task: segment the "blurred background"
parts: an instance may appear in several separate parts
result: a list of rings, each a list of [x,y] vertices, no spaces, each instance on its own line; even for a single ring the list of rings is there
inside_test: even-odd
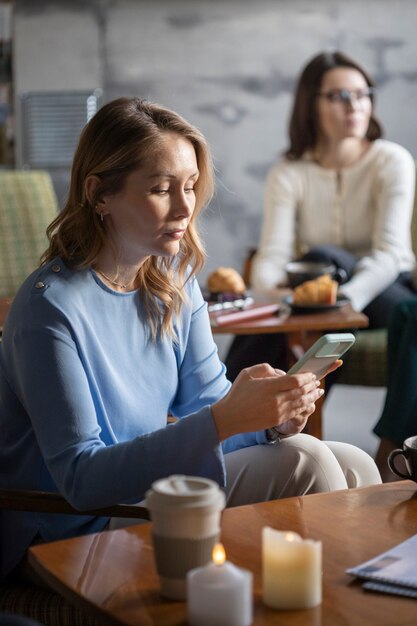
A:
[[[416,0],[255,0],[32,0],[1,2],[0,121],[6,128],[7,141],[13,142],[12,158],[3,146],[3,162],[19,167],[41,167],[51,172],[61,205],[67,190],[70,163],[81,125],[101,103],[120,96],[141,96],[174,108],[202,130],[211,144],[217,172],[217,194],[203,221],[208,260],[202,279],[218,265],[229,265],[241,270],[246,251],[257,244],[261,220],[264,182],[267,169],[287,145],[286,131],[294,84],[307,59],[324,49],[340,49],[364,64],[377,81],[377,112],[385,127],[387,138],[402,144],[417,157],[417,4]],[[14,104],[7,113],[7,102]]]
[[[377,82],[376,111],[383,123],[386,137],[407,147],[417,159],[417,0],[254,0],[17,0],[11,2],[0,1],[0,165],[4,168],[47,169],[51,174],[61,207],[67,193],[71,160],[81,128],[101,104],[120,96],[141,96],[175,109],[202,130],[211,145],[217,173],[217,194],[203,217],[203,230],[209,259],[199,281],[204,285],[207,274],[221,264],[241,270],[248,250],[257,245],[262,215],[264,183],[267,170],[287,145],[287,126],[295,81],[306,62],[320,51],[338,49],[351,55],[368,69]],[[334,409],[339,415],[353,406],[343,400]],[[356,396],[361,406],[372,404],[372,399]],[[218,344],[222,355],[228,340],[226,335]],[[383,400],[379,394],[375,412]]]

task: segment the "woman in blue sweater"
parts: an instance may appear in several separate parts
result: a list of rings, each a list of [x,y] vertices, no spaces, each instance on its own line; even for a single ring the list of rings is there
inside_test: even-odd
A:
[[[229,505],[379,482],[380,478],[373,461],[363,452],[345,444],[328,444],[300,433],[322,392],[312,373],[287,376],[264,363],[243,371],[232,386],[227,380],[211,334],[207,310],[195,277],[205,258],[197,227],[198,216],[213,194],[213,171],[208,146],[200,132],[171,110],[141,100],[122,98],[105,105],[84,128],[74,160],[67,204],[48,229],[50,243],[39,268],[22,285],[5,324],[0,357],[0,486],[58,491],[80,511],[119,503],[140,502],[153,481],[173,473],[211,477],[225,488]],[[1,577],[18,571],[29,544],[102,530],[112,524],[108,518],[3,512],[1,522]],[[180,418],[167,427],[167,414]]]

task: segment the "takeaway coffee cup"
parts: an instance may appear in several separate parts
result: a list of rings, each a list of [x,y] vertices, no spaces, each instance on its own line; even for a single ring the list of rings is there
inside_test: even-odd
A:
[[[404,441],[402,449],[396,449],[390,452],[388,456],[388,464],[392,472],[403,478],[410,479],[417,482],[417,436],[413,436],[408,438]],[[398,456],[402,456],[405,461],[407,472],[403,472],[396,467],[395,460]]]
[[[205,565],[211,561],[213,546],[219,541],[221,513],[225,506],[225,495],[216,482],[205,478],[177,475],[172,476],[156,481],[146,495],[146,505],[149,510],[152,523],[152,536],[157,570],[160,578],[160,591],[163,596],[172,599],[183,600],[186,596],[186,574],[191,569]]]

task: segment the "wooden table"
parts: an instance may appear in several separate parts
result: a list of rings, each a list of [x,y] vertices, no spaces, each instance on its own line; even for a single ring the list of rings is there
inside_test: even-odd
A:
[[[369,320],[365,314],[355,311],[349,303],[330,310],[311,313],[291,313],[289,307],[285,305],[283,314],[274,315],[264,318],[237,323],[232,325],[212,326],[212,334],[233,334],[237,335],[254,334],[269,334],[284,333],[292,336],[303,337],[320,334],[327,330],[331,331],[335,330],[363,328],[369,326]],[[255,303],[280,303],[288,292],[288,290],[272,290],[267,292],[254,292]]]
[[[355,311],[350,304],[327,311],[297,314],[292,313],[288,307],[284,307],[284,313],[263,318],[222,326],[212,326],[212,334],[232,334],[237,335],[286,333],[289,349],[289,362],[294,361],[306,350],[325,332],[332,332],[365,328],[369,325],[369,320],[365,314]],[[322,407],[324,398],[320,398],[316,404],[316,412],[309,418],[305,431],[318,438],[322,439]],[[253,292],[255,302],[266,303],[281,302],[290,291],[279,289],[265,292]]]
[[[417,532],[417,485],[409,480],[370,487],[293,498],[229,509],[224,512],[222,523],[222,539],[229,560],[252,571],[254,575],[254,626],[409,626],[417,624],[417,601],[405,598],[364,592],[359,583],[345,573],[346,568],[356,565],[392,547]],[[186,624],[186,603],[161,600],[154,562],[150,532],[151,524],[147,524],[31,547],[29,554],[30,562],[47,582],[66,597],[102,621],[119,626],[182,626]],[[261,555],[261,530],[265,525],[280,530],[290,530],[323,542],[323,604],[310,610],[290,611],[273,611],[262,604]]]

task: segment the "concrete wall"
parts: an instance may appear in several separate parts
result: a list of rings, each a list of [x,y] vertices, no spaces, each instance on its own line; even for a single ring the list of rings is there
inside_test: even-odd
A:
[[[217,170],[217,195],[205,215],[203,225],[209,261],[201,277],[202,284],[208,272],[218,265],[230,265],[240,270],[247,249],[257,243],[261,218],[265,171],[286,146],[286,129],[294,82],[305,61],[323,49],[340,49],[361,60],[378,82],[377,111],[385,126],[387,138],[403,144],[417,157],[417,2],[412,0],[257,0],[56,0],[15,0],[14,77],[16,103],[24,92],[34,90],[73,90],[103,87],[105,101],[123,95],[139,95],[174,108],[203,130],[211,145]],[[56,178],[62,198],[68,176],[66,172],[64,178]]]

